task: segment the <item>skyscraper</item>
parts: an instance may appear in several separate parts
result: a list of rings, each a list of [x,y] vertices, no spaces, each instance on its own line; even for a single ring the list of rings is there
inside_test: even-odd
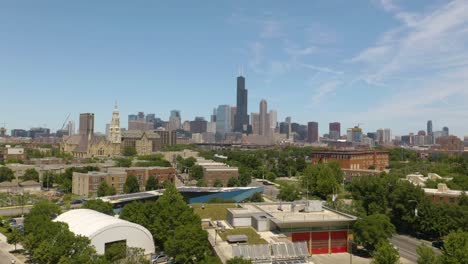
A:
[[[237,108],[238,107],[232,106],[230,108],[230,119],[231,125],[230,123],[231,131],[229,132],[232,132],[232,129],[236,128],[235,127],[235,122],[236,118],[235,120]]]
[[[433,127],[432,122],[430,119],[428,122],[427,120],[427,135],[430,135],[428,136],[432,135],[433,131]]]
[[[334,139],[336,140],[340,138],[341,136],[341,124],[338,122],[331,122],[333,123],[329,123],[329,137],[330,139]]]
[[[179,110],[173,110],[170,112],[169,125],[169,130],[176,130],[181,128],[181,115]]]
[[[318,142],[319,138],[318,127],[318,123],[316,122],[308,122],[308,136],[307,138],[309,143],[311,143]]]
[[[118,108],[117,103],[116,101],[114,108],[114,110],[112,116],[111,122],[109,126],[109,141],[112,143],[121,143],[121,133],[120,120]]]
[[[267,110],[267,104],[266,100],[262,99],[260,103],[259,120],[259,134],[268,137],[270,133],[270,122]]]
[[[94,134],[94,113],[81,113],[80,116],[79,130],[79,134],[82,136],[86,136],[89,141]]]
[[[277,126],[277,111],[275,110],[270,110],[269,114],[270,120],[270,127],[272,130],[273,132],[276,128]]]
[[[252,134],[260,135],[260,115],[261,114],[252,112],[250,116],[251,120],[252,132]]]
[[[443,132],[443,136],[448,137],[449,135],[449,128],[445,126],[445,128],[444,126],[442,130]]]
[[[234,131],[237,132],[244,132],[246,131],[249,124],[249,117],[247,113],[248,93],[247,89],[245,87],[245,78],[242,76],[238,76],[237,79],[237,101],[236,108],[235,127]]]
[[[228,105],[221,105],[217,107],[216,118],[216,133],[222,134],[223,135],[230,132],[231,130],[230,123],[231,125],[230,118],[230,106]]]

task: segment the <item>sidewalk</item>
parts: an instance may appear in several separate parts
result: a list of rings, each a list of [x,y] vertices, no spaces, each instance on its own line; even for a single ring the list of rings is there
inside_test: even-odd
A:
[[[3,262],[5,261],[4,259],[0,259],[0,264],[8,263],[9,264],[11,259],[14,259],[16,262],[16,264],[23,264],[25,263],[17,258],[17,257],[10,253],[9,252],[14,250],[16,246],[12,245],[11,245],[6,242],[7,240],[6,236],[1,233],[0,234],[0,255],[2,256],[6,256],[10,259],[6,260],[9,262]],[[22,246],[18,244],[17,247],[17,249],[22,249]]]

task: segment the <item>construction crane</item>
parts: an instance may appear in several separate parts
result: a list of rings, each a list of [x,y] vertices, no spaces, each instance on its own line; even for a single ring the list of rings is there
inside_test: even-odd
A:
[[[364,123],[357,123],[357,126],[355,127],[360,128],[361,125],[364,125]]]
[[[68,114],[64,122],[63,123],[63,124],[60,130],[63,130],[66,124],[66,123],[68,120],[71,114],[72,113],[68,113]]]

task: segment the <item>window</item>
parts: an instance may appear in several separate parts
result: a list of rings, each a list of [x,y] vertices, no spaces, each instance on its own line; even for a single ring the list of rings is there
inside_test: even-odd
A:
[[[450,197],[449,200],[450,203],[454,203],[455,202],[455,198],[454,197]]]

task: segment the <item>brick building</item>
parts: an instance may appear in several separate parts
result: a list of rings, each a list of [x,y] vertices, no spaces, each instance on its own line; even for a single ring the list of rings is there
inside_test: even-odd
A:
[[[209,186],[213,186],[216,181],[220,180],[223,185],[223,186],[227,186],[227,184],[230,178],[235,177],[233,178],[238,178],[239,176],[238,168],[236,167],[220,166],[204,166],[203,169],[203,179],[207,184]]]
[[[389,166],[389,151],[365,150],[323,150],[321,151],[313,151],[311,154],[311,160],[313,164],[322,163],[326,163],[330,161],[338,161],[342,169],[350,169],[354,170],[367,169],[374,167],[374,169],[382,171]]]
[[[75,172],[73,173],[72,188],[72,193],[87,197],[95,197],[100,183],[104,181],[110,186],[115,188],[117,194],[123,193],[124,184],[129,175],[133,175],[137,177],[141,191],[145,191],[146,182],[150,176],[155,176],[160,184],[168,180],[173,182],[176,172],[174,168],[158,167],[138,167],[122,168],[118,168],[110,168],[105,172],[100,172],[94,171],[86,173],[79,173]]]

